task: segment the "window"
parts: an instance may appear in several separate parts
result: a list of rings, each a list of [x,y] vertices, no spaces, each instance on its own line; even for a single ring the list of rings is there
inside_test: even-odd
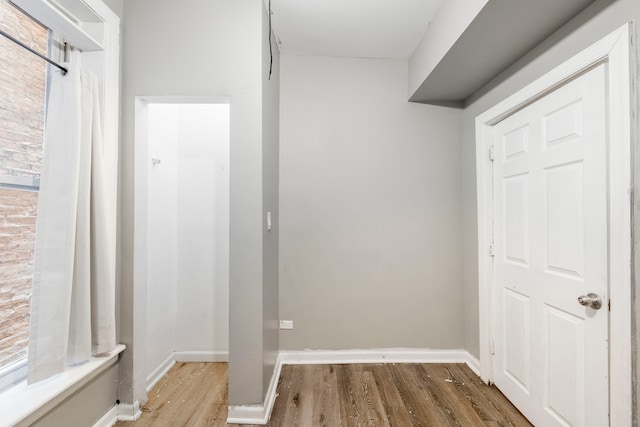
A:
[[[0,390],[3,385],[2,378],[22,367],[25,369],[28,342],[30,302],[39,179],[43,152],[45,100],[46,95],[47,63],[0,35]],[[0,29],[46,56],[49,43],[49,31],[6,0],[0,0]],[[5,382],[14,382],[15,378]]]

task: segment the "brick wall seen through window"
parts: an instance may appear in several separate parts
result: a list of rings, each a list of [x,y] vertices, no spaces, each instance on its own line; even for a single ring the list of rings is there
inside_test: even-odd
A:
[[[27,178],[18,182],[27,182],[31,179],[39,178],[43,151],[44,111],[47,70],[45,62],[0,35],[0,183],[11,181],[16,177]],[[0,368],[26,357],[29,331],[29,317],[37,202],[37,186],[32,188],[19,186],[9,187],[0,185]],[[43,54],[47,54],[48,40],[48,31],[5,0],[0,0],[0,28]]]

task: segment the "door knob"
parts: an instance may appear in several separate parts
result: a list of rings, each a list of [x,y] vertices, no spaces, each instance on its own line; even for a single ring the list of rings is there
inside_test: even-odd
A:
[[[602,306],[602,301],[600,297],[596,294],[594,293],[590,293],[587,295],[583,295],[578,297],[578,301],[581,305],[590,307],[596,310],[600,309]]]

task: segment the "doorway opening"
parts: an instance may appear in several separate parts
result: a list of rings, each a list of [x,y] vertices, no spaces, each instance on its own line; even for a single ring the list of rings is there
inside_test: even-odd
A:
[[[148,392],[169,370],[176,362],[228,362],[229,334],[229,180],[230,108],[227,98],[138,97],[136,103],[134,275],[136,326],[134,341],[134,357],[140,368],[136,368],[137,383]]]

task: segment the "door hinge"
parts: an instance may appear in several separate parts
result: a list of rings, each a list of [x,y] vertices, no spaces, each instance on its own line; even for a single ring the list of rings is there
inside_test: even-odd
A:
[[[490,243],[489,250],[489,255],[492,257],[496,256],[495,255],[495,250],[493,242],[491,245]]]
[[[492,162],[493,161],[495,160],[495,156],[494,149],[495,148],[491,147],[489,149],[489,158]]]
[[[610,313],[611,309],[611,301],[609,298],[608,303],[608,310]]]
[[[490,353],[491,355],[495,355],[495,342],[492,338],[490,341]]]

